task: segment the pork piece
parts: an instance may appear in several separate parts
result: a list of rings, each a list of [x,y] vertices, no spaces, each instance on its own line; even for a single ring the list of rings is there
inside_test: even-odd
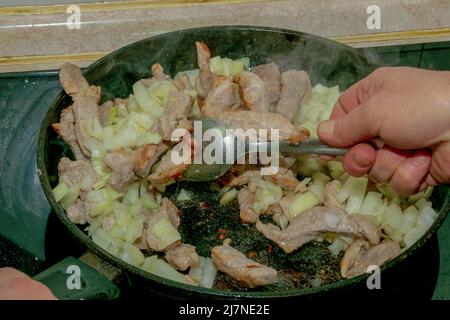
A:
[[[248,184],[253,178],[260,178],[261,176],[260,169],[254,169],[246,171],[238,176],[234,176],[229,182],[225,184],[226,187],[230,187],[231,188],[236,186],[240,186]]]
[[[89,219],[87,211],[85,205],[84,201],[77,199],[75,202],[66,209],[66,214],[70,221],[76,224],[80,224],[82,225],[87,223]]]
[[[248,187],[244,187],[239,191],[238,196],[238,201],[240,208],[240,219],[242,223],[255,223],[259,218],[259,214],[254,211],[251,207],[255,201],[255,195],[254,193],[250,191]]]
[[[75,119],[73,111],[72,106],[69,106],[61,111],[60,118],[60,122],[52,124],[52,127],[65,142],[69,145],[76,160],[86,159],[86,157],[82,151],[78,143],[76,135],[75,123]]]
[[[147,230],[145,225],[144,228],[142,231],[141,237],[137,239],[134,243],[134,244],[138,249],[143,250],[148,250],[149,248],[149,246],[147,240]],[[148,222],[148,219],[147,220]]]
[[[284,141],[288,141],[292,143],[298,143],[309,136],[309,131],[304,128],[295,126],[285,117],[279,114],[268,112],[258,112],[243,110],[238,110],[234,111],[229,111],[221,113],[217,118],[223,122],[227,128],[234,129],[244,129],[242,130],[252,129],[256,130],[263,129],[267,129],[269,135],[271,129],[279,130],[279,140]],[[271,140],[270,136],[267,140]]]
[[[180,271],[184,271],[191,267],[198,265],[200,261],[199,255],[197,254],[195,246],[188,244],[181,244],[181,245],[171,248],[166,252],[165,257],[166,261],[176,269]]]
[[[230,187],[241,186],[247,184],[254,178],[258,178],[263,177],[267,181],[271,182],[278,185],[282,188],[286,190],[293,191],[297,186],[299,182],[295,176],[292,170],[280,167],[278,172],[273,175],[267,175],[261,176],[261,172],[260,169],[252,169],[232,178],[225,186]]]
[[[212,260],[217,269],[225,273],[239,283],[249,288],[254,288],[259,286],[277,283],[277,271],[269,267],[251,260],[249,259],[242,253],[228,245],[220,245],[212,248],[211,255]]]
[[[275,109],[276,112],[283,115],[290,120],[292,120],[302,104],[308,101],[311,95],[311,86],[308,74],[304,71],[290,70],[282,73],[281,78],[282,83],[280,95],[277,105]]]
[[[148,180],[153,184],[162,184],[174,179],[181,177],[182,173],[186,170],[190,163],[185,163],[177,164],[173,162],[171,158],[172,156],[172,150],[170,150],[164,154],[161,159],[156,169],[153,173],[148,176]],[[182,141],[176,146],[186,143]]]
[[[286,253],[290,253],[307,243],[315,239],[319,234],[331,232],[345,235],[350,237],[368,239],[371,243],[376,244],[379,242],[380,234],[376,226],[364,217],[360,216],[355,219],[356,215],[348,215],[345,210],[337,208],[330,208],[318,206],[305,211],[292,219],[288,227],[282,231],[276,226],[272,224],[265,225],[259,221],[256,223],[256,227],[264,236],[278,244]]]
[[[68,63],[62,65],[59,75],[60,81],[63,88],[68,95],[72,96],[78,93],[83,89],[89,87],[88,83],[82,74],[80,68],[74,64]]]
[[[203,115],[210,118],[215,118],[221,114],[225,111],[233,108],[240,104],[239,91],[235,84],[233,83],[232,79],[224,76],[217,77],[209,91],[204,102],[204,104],[201,110]]]
[[[109,118],[109,113],[110,109],[114,106],[114,102],[110,100],[108,100],[99,107],[99,118],[100,122],[103,127],[108,126]]]
[[[102,229],[108,232],[112,232],[111,231],[114,226],[116,222],[114,215],[111,215],[104,218],[102,224]]]
[[[158,126],[158,130],[163,140],[170,141],[172,133],[183,121],[187,121],[187,117],[191,110],[193,105],[193,98],[182,91],[171,90],[169,93],[168,101],[161,116],[160,115]]]
[[[140,177],[144,177],[148,176],[150,172],[152,167],[157,161],[161,155],[169,149],[168,145],[164,143],[161,143],[157,145],[152,144],[148,144],[140,147],[135,151],[134,158],[133,168],[135,173]]]
[[[92,140],[98,141],[88,135],[85,128],[88,120],[99,120],[99,108],[97,104],[100,98],[100,88],[95,86],[89,86],[80,69],[76,66],[72,64],[67,63],[62,66],[59,74],[61,83],[66,93],[70,95],[74,102],[72,108],[75,121],[75,131],[78,144],[85,155],[90,157],[90,152],[85,146]]]
[[[335,180],[328,182],[325,186],[325,196],[324,205],[328,207],[338,207],[344,209],[345,207],[344,205],[337,200],[336,196],[338,192],[338,188],[340,184],[339,180]]]
[[[287,190],[291,191],[295,190],[299,182],[296,177],[292,170],[280,167],[278,172],[276,174],[272,175],[264,175],[263,178],[268,181],[273,183],[279,186],[285,190]]]
[[[210,51],[208,47],[205,43],[201,42],[196,42],[197,54],[197,61],[199,69],[199,74],[195,82],[195,86],[198,93],[201,97],[206,97],[209,91],[212,86],[216,76],[215,76],[210,69],[210,61],[211,55]]]
[[[242,100],[247,108],[252,111],[261,112],[269,112],[270,110],[268,100],[265,91],[265,87],[263,81],[254,73],[247,71],[245,71],[236,76],[236,81],[240,87],[240,95]]]
[[[289,214],[288,210],[290,205],[295,198],[293,194],[288,194],[282,198],[279,202],[278,204],[282,212],[285,216],[289,218]]]
[[[254,68],[253,72],[261,79],[264,84],[266,98],[269,105],[270,110],[274,110],[277,102],[279,98],[281,87],[281,73],[278,67],[275,63],[270,63],[268,64],[260,65]]]
[[[340,265],[341,276],[345,278],[351,278],[366,273],[369,266],[373,265],[380,267],[386,262],[396,257],[401,251],[401,249],[398,243],[390,239],[386,239],[377,245],[371,246],[369,242],[361,239],[356,239],[351,244],[345,253]]]
[[[180,90],[193,90],[189,77],[184,73],[175,78],[173,82],[177,87]]]
[[[65,157],[62,157],[58,165],[58,173],[60,180],[70,187],[75,185],[79,185],[81,191],[85,191],[87,192],[91,191],[93,185],[96,181],[97,177],[95,172],[90,161],[86,160],[79,160],[73,161]]]
[[[104,157],[103,162],[113,171],[107,181],[116,191],[121,192],[125,192],[128,186],[135,180],[135,176],[133,168],[134,163],[133,158],[130,154],[122,150],[116,151],[108,151]]]
[[[158,63],[151,65],[151,67],[152,77],[147,79],[141,79],[140,81],[147,87],[151,87],[155,82],[165,80],[170,80],[170,76],[166,75],[162,66]]]
[[[152,228],[156,223],[162,219],[167,218],[169,219],[173,226],[178,230],[180,222],[179,212],[178,208],[167,198],[163,198],[162,203],[159,209],[155,212],[148,215],[148,219],[146,223],[147,224],[147,228],[145,232],[146,236],[147,243],[149,248],[156,251],[163,251],[167,249],[173,245],[169,245],[169,247],[163,248],[160,247],[157,237],[151,232]]]

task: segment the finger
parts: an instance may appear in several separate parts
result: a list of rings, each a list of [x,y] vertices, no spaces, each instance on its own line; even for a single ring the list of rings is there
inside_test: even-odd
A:
[[[431,173],[428,173],[426,177],[421,184],[419,191],[422,191],[426,189],[426,188],[430,186],[434,186],[438,184],[436,180],[432,177]]]
[[[0,300],[56,300],[56,298],[48,288],[42,284],[36,281],[32,280],[28,278],[15,278],[5,282],[0,289]]]
[[[427,175],[429,171],[431,162],[431,155],[429,151],[425,149],[420,150],[416,151],[403,161],[400,164],[389,182],[393,190],[402,195],[410,195],[416,193],[421,185],[423,180]]]
[[[329,118],[329,119],[334,120],[342,117],[346,115],[347,113],[342,107],[339,100],[338,100],[334,106],[331,114]]]
[[[432,177],[435,182],[440,183],[450,183],[450,142],[446,142],[437,146],[437,147],[433,148],[433,154],[430,171]]]
[[[341,94],[330,118],[334,119],[344,115],[360,105],[365,103],[383,87],[384,78],[388,71],[388,68],[379,68],[374,72],[369,75],[363,79],[354,84],[346,90]]]
[[[7,281],[11,280],[12,279],[20,278],[29,279],[29,276],[13,268],[9,267],[3,267],[5,268],[0,268],[0,286]]]
[[[352,175],[358,177],[362,176],[370,170],[376,159],[376,150],[371,146],[367,144],[357,144],[349,150],[349,152],[344,156],[343,161],[343,165],[344,169]]]
[[[369,175],[374,181],[385,183],[389,181],[400,164],[403,161],[410,155],[411,151],[398,149],[385,145],[381,149],[377,151],[376,160],[369,173]]]
[[[375,96],[364,104],[352,110],[347,114],[342,117],[335,120],[330,120],[320,123],[317,131],[320,138],[324,142],[334,146],[347,147],[374,137],[378,136],[380,125],[384,116],[383,110],[379,108],[379,100],[377,96]]]

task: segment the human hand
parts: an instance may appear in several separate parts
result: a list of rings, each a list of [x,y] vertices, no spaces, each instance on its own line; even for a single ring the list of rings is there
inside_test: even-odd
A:
[[[25,274],[15,269],[8,267],[0,268],[0,300],[56,300],[55,296],[52,293],[45,285],[33,280]]]
[[[334,107],[330,120],[322,122],[318,128],[318,134],[322,141],[334,146],[351,148],[343,160],[343,166],[351,175],[360,176],[367,174],[375,181],[389,183],[396,192],[406,195],[420,191],[431,185],[450,182],[450,72],[439,72],[405,67],[379,68],[364,79],[356,83],[342,94]],[[380,150],[366,142],[373,138],[380,138],[386,143]]]

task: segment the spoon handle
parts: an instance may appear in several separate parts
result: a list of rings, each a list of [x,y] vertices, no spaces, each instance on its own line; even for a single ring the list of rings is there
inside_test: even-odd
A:
[[[345,155],[349,150],[345,148],[339,148],[330,146],[323,143],[317,138],[303,139],[299,144],[291,144],[285,141],[279,141],[279,153],[287,155],[312,154],[325,155],[336,156]],[[264,147],[263,144],[266,144],[270,151],[270,146],[271,142],[268,143],[258,143],[257,142],[258,146]]]
[[[348,152],[348,148],[339,148],[330,146],[323,143],[317,138],[313,138],[309,139],[305,139],[298,144],[297,145],[282,141],[280,144],[280,153],[285,154],[291,153],[294,154],[316,154],[321,155],[340,156],[344,155]]]

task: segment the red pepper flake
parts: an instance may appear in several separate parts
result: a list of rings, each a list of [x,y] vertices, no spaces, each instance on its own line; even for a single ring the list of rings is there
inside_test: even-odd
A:
[[[218,228],[218,233],[222,234],[226,234],[228,231],[226,229],[220,228],[219,230]]]
[[[272,246],[270,243],[268,246],[267,252],[268,251],[269,254],[273,253],[272,252],[273,247]]]
[[[247,255],[249,258],[253,258],[256,257],[257,254],[255,253],[257,252],[251,251],[247,253]]]
[[[225,235],[223,234],[219,234],[218,237],[218,239],[223,240],[225,239]]]

